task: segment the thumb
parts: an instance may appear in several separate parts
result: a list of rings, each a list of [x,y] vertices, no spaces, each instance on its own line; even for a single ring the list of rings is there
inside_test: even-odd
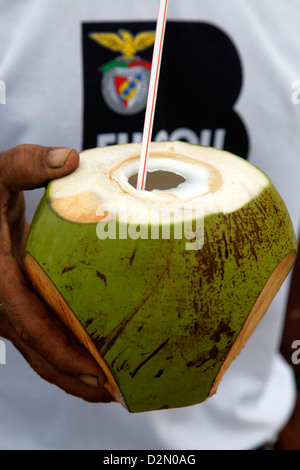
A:
[[[34,189],[45,185],[49,180],[61,177],[72,173],[77,167],[79,163],[79,155],[77,151],[71,148],[55,147],[47,147],[36,145],[26,144],[22,144],[6,151],[0,152],[0,182],[12,191],[18,191]]]

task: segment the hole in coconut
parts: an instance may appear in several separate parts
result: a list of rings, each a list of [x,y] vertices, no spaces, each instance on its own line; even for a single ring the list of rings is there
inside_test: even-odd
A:
[[[119,185],[124,191],[139,197],[144,197],[155,200],[160,199],[188,199],[201,196],[211,191],[215,192],[222,183],[221,175],[219,178],[219,172],[212,166],[202,162],[198,162],[191,159],[186,159],[186,157],[177,155],[173,158],[164,155],[150,154],[150,156],[145,191],[137,191],[137,184],[139,165],[139,157],[133,157],[129,159],[113,169],[111,173],[111,177],[116,180]]]
[[[177,174],[168,171],[160,170],[156,170],[158,171],[148,172],[147,175],[145,190],[148,191],[158,190],[165,191],[177,188],[181,184],[186,182],[185,178]],[[134,174],[127,180],[132,187],[136,188],[137,184],[138,174]]]

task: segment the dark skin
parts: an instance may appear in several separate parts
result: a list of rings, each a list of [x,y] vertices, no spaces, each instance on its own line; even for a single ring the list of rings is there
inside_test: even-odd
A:
[[[42,378],[59,387],[68,393],[90,402],[107,402],[113,399],[103,386],[107,379],[99,366],[87,351],[75,342],[72,337],[51,311],[32,289],[23,272],[22,259],[29,227],[24,218],[24,197],[22,191],[42,187],[51,179],[61,177],[74,171],[78,167],[79,155],[75,150],[65,149],[66,162],[62,164],[50,148],[31,145],[22,145],[0,153],[0,336],[12,342],[32,367]],[[57,156],[62,156],[60,151]]]
[[[285,323],[282,337],[281,350],[282,354],[293,369],[295,373],[300,375],[300,364],[293,364],[292,359],[292,355],[294,351],[292,348],[292,343],[296,340],[300,340],[300,292],[299,288],[300,282],[300,245],[298,248],[298,256],[293,270],[288,301],[287,306]],[[280,434],[276,446],[278,450],[300,450],[300,391],[298,391],[296,405],[290,420]]]
[[[58,320],[55,315],[36,294],[32,289],[24,274],[22,260],[29,227],[24,218],[24,200],[23,191],[45,186],[50,179],[62,177],[74,171],[78,167],[79,155],[75,150],[66,149],[66,159],[64,164],[59,163],[50,152],[51,148],[32,145],[22,145],[0,153],[0,336],[12,342],[36,372],[44,379],[62,389],[67,393],[91,402],[108,402],[114,400],[104,388],[106,377],[98,365],[86,350],[76,343],[70,334]],[[293,274],[282,343],[282,353],[291,365],[300,372],[300,366],[293,366],[291,359],[292,351],[291,346],[294,340],[300,339],[300,294],[297,288],[300,282],[300,258],[298,257]],[[293,414],[289,422],[280,434],[276,447],[280,450],[300,450],[300,394],[298,394],[298,400]]]

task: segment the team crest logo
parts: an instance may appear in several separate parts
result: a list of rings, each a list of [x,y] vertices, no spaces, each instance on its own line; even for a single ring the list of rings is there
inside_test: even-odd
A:
[[[155,32],[143,32],[138,34],[134,37],[129,31],[121,30],[117,34],[113,33],[91,33],[90,38],[94,40],[102,46],[116,52],[120,52],[123,54],[101,67],[103,75],[101,85],[103,98],[108,107],[115,112],[122,115],[133,115],[139,113],[146,107],[150,77],[151,68],[151,64],[136,55],[140,51],[152,46],[155,40]]]

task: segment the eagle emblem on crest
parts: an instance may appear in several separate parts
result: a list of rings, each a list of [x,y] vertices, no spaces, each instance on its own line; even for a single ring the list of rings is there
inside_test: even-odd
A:
[[[155,32],[143,32],[139,33],[135,36],[130,32],[126,30],[119,30],[118,33],[90,33],[90,38],[102,46],[120,54],[114,59],[101,67],[102,74],[102,79],[101,88],[104,101],[110,109],[119,114],[126,115],[133,115],[139,113],[146,107],[150,77],[151,68],[151,64],[138,56],[138,53],[152,46],[155,40]]]

